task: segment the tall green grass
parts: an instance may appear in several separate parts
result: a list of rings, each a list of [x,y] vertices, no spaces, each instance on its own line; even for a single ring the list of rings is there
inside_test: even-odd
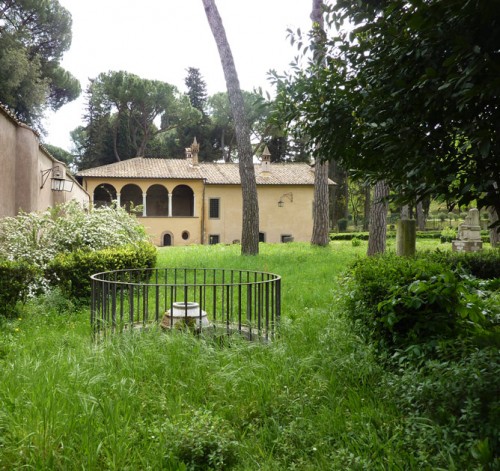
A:
[[[141,332],[127,332],[98,343],[91,343],[88,309],[76,309],[61,298],[38,299],[29,304],[19,319],[1,322],[0,351],[0,469],[70,470],[225,469],[256,470],[409,469],[417,465],[414,457],[426,450],[410,450],[402,437],[402,415],[380,390],[384,373],[364,343],[353,335],[338,313],[341,308],[336,278],[357,256],[364,256],[366,244],[354,248],[350,242],[332,242],[328,248],[315,248],[305,244],[261,245],[261,254],[255,257],[240,256],[238,246],[181,247],[159,249],[158,266],[233,268],[274,272],[282,276],[282,319],[276,341],[267,344],[231,339],[199,338],[185,332],[164,333],[154,328]]]

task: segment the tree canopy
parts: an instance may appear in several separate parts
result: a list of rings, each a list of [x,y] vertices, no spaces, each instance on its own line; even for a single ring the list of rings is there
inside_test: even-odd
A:
[[[494,206],[500,211],[500,116],[499,112],[500,58],[500,1],[485,2],[480,0],[462,1],[379,0],[371,2],[354,2],[339,0],[328,12],[328,21],[340,30],[329,34],[323,58],[310,61],[306,71],[295,69],[290,76],[278,77],[278,98],[291,123],[314,144],[319,144],[323,155],[339,162],[356,175],[375,181],[385,179],[402,199],[422,198],[431,194],[454,200],[459,204],[468,204],[475,200],[479,206]],[[355,27],[350,32],[342,28],[348,22]]]
[[[97,78],[92,79],[87,91],[86,126],[71,135],[79,141],[75,144],[83,150],[80,168],[84,168],[144,155],[155,136],[176,128],[181,125],[186,126],[200,119],[201,113],[191,106],[188,96],[179,93],[176,87],[161,81],[145,79],[124,71],[100,73]]]
[[[40,120],[45,109],[49,108],[56,110],[66,103],[78,97],[81,91],[79,82],[67,71],[60,66],[63,53],[70,47],[72,22],[70,13],[55,0],[6,0],[0,3],[0,101],[10,109],[21,120],[41,129]]]

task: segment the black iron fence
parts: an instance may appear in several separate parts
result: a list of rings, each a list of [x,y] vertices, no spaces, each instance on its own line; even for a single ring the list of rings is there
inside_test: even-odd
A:
[[[239,333],[250,339],[270,339],[274,334],[281,310],[281,277],[272,273],[227,269],[185,268],[159,268],[142,270],[122,270],[99,273],[92,276],[91,324],[93,335],[105,335],[109,333],[150,326],[155,323],[165,329],[180,328],[189,328],[195,331],[224,329],[227,333]]]

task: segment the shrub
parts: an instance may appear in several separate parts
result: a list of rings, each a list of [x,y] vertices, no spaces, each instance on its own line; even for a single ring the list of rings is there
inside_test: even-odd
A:
[[[359,238],[355,237],[354,236],[351,240],[353,248],[354,247],[359,247],[361,244],[361,240]]]
[[[438,251],[431,253],[425,253],[420,256],[444,264],[454,270],[464,270],[468,273],[480,279],[489,279],[500,278],[500,250],[485,250],[473,253],[459,252],[450,252]]]
[[[35,267],[25,262],[16,262],[5,260],[0,260],[0,313],[6,316],[15,311],[15,306],[18,301],[24,301],[29,291],[29,286],[35,278],[38,273]]]
[[[390,352],[413,345],[455,337],[460,331],[464,330],[470,325],[476,325],[484,322],[483,301],[468,282],[455,273],[445,264],[422,257],[417,259],[398,257],[394,255],[386,255],[382,257],[372,257],[357,261],[348,275],[348,283],[349,295],[347,301],[348,315],[360,332],[374,342],[380,351],[389,350]]]
[[[95,250],[132,244],[147,240],[144,228],[137,220],[121,208],[104,207],[91,210],[84,208],[74,200],[41,213],[22,213],[17,216],[0,219],[0,256],[9,260],[24,261],[35,266],[40,269],[40,275],[32,284],[32,291],[38,291],[48,289],[48,282],[41,276],[56,255],[60,253],[68,253],[78,249]]]
[[[419,368],[407,368],[402,374],[391,376],[383,389],[407,416],[404,436],[410,447],[416,443],[425,444],[424,448],[435,451],[429,459],[437,461],[422,463],[419,467],[423,469],[435,469],[439,467],[438,456],[448,454],[453,456],[457,469],[498,469],[499,450],[500,398],[500,358],[498,354],[498,346],[479,349],[460,343],[455,343],[449,347],[455,350],[450,360],[442,361],[428,360]],[[450,356],[448,352],[442,352],[442,356]],[[476,461],[476,466],[472,466],[472,459]]]
[[[124,269],[140,269],[153,268],[156,263],[157,252],[155,246],[146,242],[134,245],[130,244],[126,246],[117,248],[108,248],[96,251],[82,250],[76,250],[71,253],[62,253],[55,257],[46,270],[47,277],[51,280],[51,284],[60,286],[66,295],[73,298],[80,298],[89,297],[91,290],[91,283],[90,276],[99,272]]]
[[[189,420],[176,423],[167,422],[166,429],[168,439],[167,448],[171,451],[166,456],[167,461],[171,461],[173,457],[190,467],[187,469],[200,470],[208,469],[217,470],[229,469],[237,462],[237,444],[234,432],[229,423],[206,409],[201,411],[196,410],[189,416]]]
[[[342,218],[337,221],[338,228],[340,232],[343,232],[347,230],[348,223],[348,219]]]
[[[456,230],[450,227],[446,228],[441,231],[440,236],[441,243],[451,242],[457,238],[457,234]]]

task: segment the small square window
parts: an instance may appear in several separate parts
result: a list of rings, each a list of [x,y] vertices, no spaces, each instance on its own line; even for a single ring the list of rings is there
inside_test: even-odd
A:
[[[209,245],[214,245],[219,243],[220,241],[220,236],[218,235],[209,235]]]
[[[209,218],[214,219],[216,219],[220,218],[220,199],[218,198],[210,198],[209,201]]]

